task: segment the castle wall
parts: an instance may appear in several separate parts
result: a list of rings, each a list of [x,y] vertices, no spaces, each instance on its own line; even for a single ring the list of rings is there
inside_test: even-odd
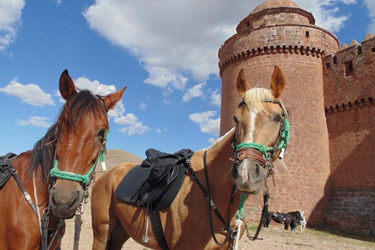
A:
[[[274,211],[281,211],[304,210],[309,217],[309,225],[319,225],[325,218],[325,213],[327,197],[324,189],[330,172],[328,142],[328,134],[324,112],[323,77],[321,58],[323,53],[335,51],[338,46],[337,38],[333,35],[311,25],[301,26],[288,25],[273,26],[244,31],[227,40],[219,51],[220,69],[223,83],[222,91],[221,133],[224,133],[234,126],[232,116],[237,107],[239,101],[235,87],[236,78],[240,68],[244,69],[247,79],[252,87],[269,87],[274,65],[278,65],[283,71],[287,80],[286,88],[282,97],[283,103],[291,114],[291,140],[285,158],[286,167],[277,163],[275,177],[276,188],[269,182],[271,198],[269,210]],[[249,217],[258,220],[262,205],[260,194],[258,197],[249,199],[250,210]]]
[[[375,235],[375,160],[372,154],[375,150],[375,108],[373,100],[375,96],[375,38],[368,38],[360,44],[354,42],[348,48],[343,48],[336,53],[325,57],[323,61],[325,104],[330,147],[331,175],[329,179],[330,185],[330,194],[327,209],[327,221],[330,226],[342,229]]]
[[[339,109],[344,109],[343,103],[348,107],[350,101],[354,107],[356,99],[361,104],[369,101],[368,98],[375,93],[374,75],[375,73],[375,37],[364,40],[361,45],[355,42],[353,42],[350,46],[342,48],[336,53],[323,57],[323,63],[325,103],[325,107],[331,110],[331,106],[337,110],[335,105],[339,105]]]

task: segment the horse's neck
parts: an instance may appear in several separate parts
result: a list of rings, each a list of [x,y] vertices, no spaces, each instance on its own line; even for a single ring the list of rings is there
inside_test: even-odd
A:
[[[234,181],[231,175],[231,168],[233,163],[230,159],[233,155],[232,141],[234,134],[234,128],[227,133],[227,134],[223,136],[212,146],[207,150],[207,165],[210,184],[211,196],[215,204],[222,213],[223,216],[227,216],[230,201],[231,197],[232,188],[234,184]],[[231,217],[233,216],[240,203],[239,195],[237,191],[235,197],[231,210]]]
[[[46,180],[42,176],[42,168],[39,166],[34,175],[30,179],[27,175],[27,170],[30,164],[32,151],[27,151],[27,152],[20,154],[18,158],[14,160],[13,165],[17,171],[17,172],[22,183],[31,197],[36,206],[40,205],[40,210],[42,210],[49,205],[49,201],[48,197],[49,195],[48,188],[48,184]]]

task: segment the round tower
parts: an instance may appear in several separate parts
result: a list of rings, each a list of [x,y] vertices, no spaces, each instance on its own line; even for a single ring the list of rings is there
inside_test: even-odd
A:
[[[252,87],[269,87],[273,69],[276,64],[283,70],[287,81],[282,100],[291,116],[291,140],[284,160],[286,167],[277,163],[275,177],[276,188],[269,182],[271,198],[270,203],[270,211],[286,211],[304,210],[308,216],[314,214],[309,221],[310,225],[317,225],[323,221],[327,197],[324,188],[330,173],[329,142],[324,108],[322,56],[336,52],[339,47],[339,42],[336,36],[328,30],[315,26],[315,20],[312,14],[300,8],[295,2],[288,0],[268,0],[259,5],[245,18],[238,25],[236,29],[237,33],[227,40],[219,50],[219,64],[222,81],[221,134],[225,133],[234,126],[232,116],[239,102],[235,86],[236,78],[239,71],[243,67],[247,79]],[[254,211],[261,211],[259,198]]]

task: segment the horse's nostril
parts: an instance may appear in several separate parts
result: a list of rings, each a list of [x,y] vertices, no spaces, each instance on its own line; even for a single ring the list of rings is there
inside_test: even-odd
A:
[[[257,163],[255,163],[255,174],[258,176],[259,175],[261,170],[260,169],[260,165]]]
[[[51,201],[52,204],[56,205],[56,201],[54,196],[52,193],[51,198],[52,198]]]
[[[76,203],[79,198],[80,194],[80,193],[78,190],[74,193],[76,194],[75,197],[74,196],[70,204],[68,205],[71,207]]]

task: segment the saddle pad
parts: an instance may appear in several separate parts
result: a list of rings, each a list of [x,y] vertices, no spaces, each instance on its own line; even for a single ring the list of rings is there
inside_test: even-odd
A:
[[[142,167],[139,165],[129,171],[127,175],[123,179],[118,186],[115,192],[115,197],[127,203],[134,204],[140,206],[142,197],[139,196],[141,189],[149,188],[142,185],[148,176],[151,169]],[[173,202],[179,191],[185,178],[187,169],[183,167],[179,169],[179,172],[175,180],[171,182],[163,194],[160,196],[161,198],[153,202],[153,206],[155,206],[156,201],[159,205],[159,209],[162,210],[167,208]],[[154,192],[158,192],[157,187]],[[147,183],[144,184],[147,185]]]

